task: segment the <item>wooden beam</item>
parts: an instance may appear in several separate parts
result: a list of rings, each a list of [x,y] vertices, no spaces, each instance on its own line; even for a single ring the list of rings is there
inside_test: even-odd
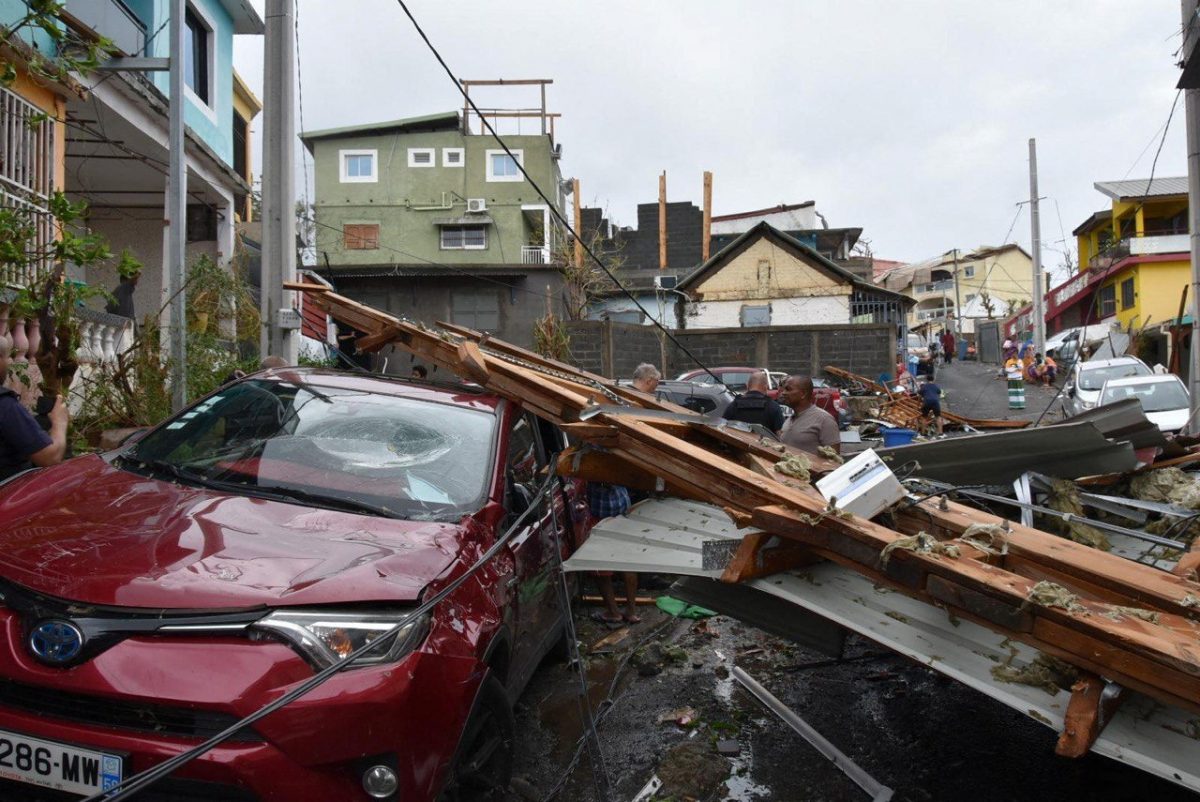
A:
[[[710,257],[712,197],[712,173],[706,170],[703,174],[703,213],[702,224],[701,263],[707,262]]]
[[[1064,717],[1064,726],[1056,745],[1055,753],[1063,757],[1078,758],[1087,754],[1125,697],[1124,689],[1106,682],[1100,677],[1089,672],[1082,675],[1072,686],[1070,699]]]
[[[491,376],[484,357],[479,348],[473,341],[464,340],[457,344],[457,354],[461,365],[467,376],[481,384],[486,385]]]
[[[501,86],[534,85],[546,85],[555,83],[553,79],[463,79],[459,82],[464,86]]]
[[[821,562],[823,558],[790,540],[782,540],[766,533],[753,533],[745,536],[721,577],[721,582],[738,583]]]
[[[574,248],[574,267],[578,269],[582,268],[584,259],[581,200],[580,180],[575,177],[572,181],[573,193],[573,204],[575,237]]]
[[[659,258],[659,269],[664,270],[668,267],[667,246],[668,233],[667,228],[667,207],[666,170],[659,175],[659,216],[658,220]]]

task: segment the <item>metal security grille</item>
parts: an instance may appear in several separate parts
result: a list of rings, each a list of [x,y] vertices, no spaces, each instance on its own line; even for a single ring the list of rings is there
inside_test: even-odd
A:
[[[54,120],[10,90],[0,88],[0,208],[17,212],[20,225],[30,225],[33,230],[26,249],[31,258],[26,264],[0,263],[0,284],[24,286],[49,270],[53,264],[50,246],[55,237],[54,221],[49,209],[49,202],[55,186],[55,163]]]

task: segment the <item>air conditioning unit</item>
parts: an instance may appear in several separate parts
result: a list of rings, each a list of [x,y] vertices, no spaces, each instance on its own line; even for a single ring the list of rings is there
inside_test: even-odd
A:
[[[672,290],[676,288],[678,280],[676,275],[671,274],[669,275],[658,275],[654,276],[654,286],[659,289],[666,290]]]
[[[473,198],[467,200],[467,213],[478,213],[485,212],[487,209],[486,199],[482,198]]]

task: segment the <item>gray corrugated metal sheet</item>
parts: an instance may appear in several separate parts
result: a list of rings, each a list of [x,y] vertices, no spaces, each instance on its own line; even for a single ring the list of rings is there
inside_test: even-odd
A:
[[[1086,422],[988,433],[877,450],[877,454],[895,471],[914,460],[919,466],[915,472],[917,476],[960,485],[983,484],[1009,484],[1030,469],[1057,478],[1075,479],[1083,476],[1126,472],[1134,469],[1138,463],[1132,446],[1126,442],[1113,442],[1104,437],[1094,424]]]
[[[1188,181],[1187,176],[1174,176],[1170,177],[1157,177],[1150,181],[1146,179],[1136,179],[1095,182],[1094,188],[1115,200],[1156,196],[1186,195],[1188,191]]]
[[[412,130],[435,130],[452,129],[460,126],[460,115],[458,111],[452,111],[382,122],[301,132],[299,137],[307,146],[313,140],[393,131]]]

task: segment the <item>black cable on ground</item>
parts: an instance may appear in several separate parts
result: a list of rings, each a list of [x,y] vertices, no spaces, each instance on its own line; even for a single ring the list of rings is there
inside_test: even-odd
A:
[[[596,254],[589,244],[576,232],[555,204],[534,180],[477,106],[417,21],[404,0],[396,0],[413,25],[415,29],[462,96],[466,105],[478,116],[482,125],[511,159],[524,178],[545,203],[552,214],[563,228],[575,238],[595,264],[602,270],[619,290],[684,354],[713,378],[716,383],[721,384],[720,379],[647,310],[630,290],[620,283],[611,271]]]
[[[359,658],[390,643],[410,621],[430,611],[492,560],[509,542],[523,526],[542,500],[548,497],[557,477],[551,475],[537,490],[530,505],[480,557],[473,565],[425,602],[413,610],[407,618],[379,637],[354,651],[341,662],[324,669],[289,692],[236,722],[197,746],[144,771],[124,779],[116,786],[88,797],[81,802],[117,802],[128,799],[133,795],[218,746],[243,729],[310,692],[337,674],[352,666]]]

